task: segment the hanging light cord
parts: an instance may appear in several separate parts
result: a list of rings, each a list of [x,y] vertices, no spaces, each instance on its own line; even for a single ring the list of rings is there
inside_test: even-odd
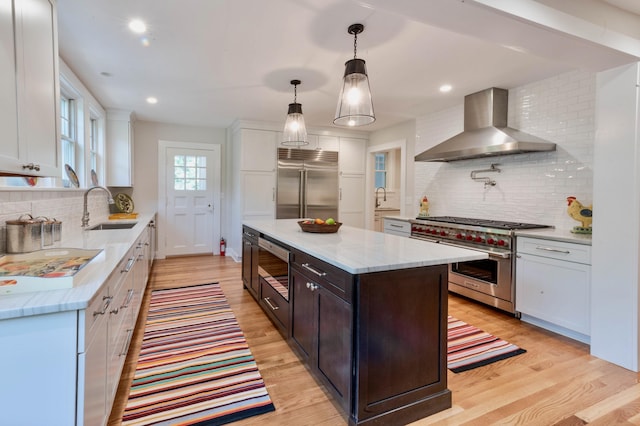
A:
[[[357,33],[358,32],[354,33],[354,59],[356,59],[357,45]]]
[[[294,84],[294,103],[297,103],[297,86],[298,85]]]

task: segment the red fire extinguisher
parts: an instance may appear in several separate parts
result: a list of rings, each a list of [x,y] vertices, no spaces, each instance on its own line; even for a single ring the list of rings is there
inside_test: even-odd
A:
[[[226,246],[226,242],[224,238],[221,238],[220,243],[220,256],[225,256]]]

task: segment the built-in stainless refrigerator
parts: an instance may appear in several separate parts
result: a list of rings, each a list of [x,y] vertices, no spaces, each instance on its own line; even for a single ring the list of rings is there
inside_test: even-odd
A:
[[[338,152],[332,151],[278,148],[277,200],[276,219],[299,218],[317,218],[326,219],[331,217],[338,221]]]

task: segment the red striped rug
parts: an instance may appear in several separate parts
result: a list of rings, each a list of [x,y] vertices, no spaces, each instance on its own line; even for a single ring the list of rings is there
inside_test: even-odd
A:
[[[448,320],[448,368],[455,373],[466,371],[527,352],[524,349],[496,337],[482,330],[470,325],[449,315]]]
[[[215,283],[172,289],[152,291],[142,345],[128,401],[122,419],[122,425],[221,425],[271,411],[275,409],[241,330],[219,285]]]

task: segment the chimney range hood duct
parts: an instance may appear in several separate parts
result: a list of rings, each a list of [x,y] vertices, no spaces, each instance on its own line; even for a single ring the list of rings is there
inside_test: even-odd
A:
[[[555,151],[556,144],[514,129],[507,127],[508,101],[508,91],[500,88],[490,88],[464,97],[464,131],[453,137],[415,156],[415,161],[445,162],[476,158],[533,152]]]

